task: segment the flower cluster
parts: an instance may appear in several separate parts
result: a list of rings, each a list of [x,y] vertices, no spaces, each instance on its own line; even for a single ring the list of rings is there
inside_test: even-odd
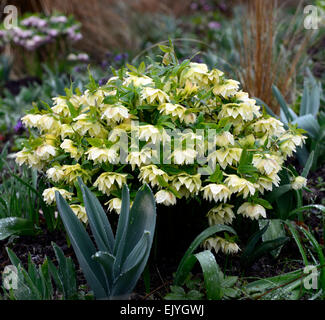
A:
[[[78,175],[100,195],[110,210],[120,211],[121,205],[121,187],[126,182],[133,191],[142,183],[148,183],[154,190],[157,203],[169,206],[177,203],[178,199],[200,197],[211,203],[208,219],[210,224],[231,224],[238,214],[250,220],[268,216],[261,200],[265,191],[270,191],[280,183],[279,173],[286,158],[292,155],[297,146],[301,146],[305,138],[298,129],[291,127],[287,131],[281,122],[265,113],[248,94],[240,90],[238,81],[227,79],[219,69],[209,70],[206,65],[186,60],[180,64],[165,57],[163,64],[153,63],[146,68],[143,62],[138,68],[129,65],[129,71],[121,69],[102,86],[97,85],[92,78],[86,91],[77,93],[67,90],[67,95],[53,98],[53,106],[47,111],[34,110],[21,119],[26,127],[37,129],[40,135],[32,135],[25,144],[23,150],[17,153],[16,160],[20,165],[24,164],[45,171],[54,187],[66,190],[66,199],[72,199],[74,211],[82,220],[86,220],[83,209],[76,205],[80,200],[74,186]],[[238,251],[238,246],[230,241],[217,238],[206,241],[206,246],[229,253]],[[48,203],[55,201],[52,190],[43,194]],[[296,181],[293,185],[294,189],[304,182]]]
[[[13,45],[18,46],[31,51],[36,49],[48,43],[53,42],[57,39],[62,38],[66,38],[70,41],[74,42],[80,40],[82,37],[80,30],[80,25],[72,16],[68,17],[62,14],[49,16],[49,17],[41,15],[33,14],[19,20],[17,26],[11,29],[4,29],[0,30],[0,46],[9,42]]]

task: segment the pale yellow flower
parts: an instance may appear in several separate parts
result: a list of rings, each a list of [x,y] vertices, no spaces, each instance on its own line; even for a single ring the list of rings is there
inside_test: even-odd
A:
[[[217,160],[219,164],[224,170],[228,165],[234,165],[238,163],[240,159],[242,151],[242,149],[240,148],[227,148],[223,147],[213,152],[208,155],[208,161],[212,160],[212,161],[215,166]]]
[[[74,165],[64,165],[63,164],[62,169],[64,172],[64,178],[67,183],[71,184],[75,182],[78,176],[80,176],[83,180],[85,183],[90,180],[90,176],[88,172],[86,170],[82,169],[81,165],[78,163]]]
[[[214,200],[216,202],[218,201],[226,203],[227,199],[230,199],[231,193],[232,193],[230,189],[226,186],[222,184],[217,184],[213,183],[206,186],[201,189],[204,193],[203,194],[203,198],[210,201]]]
[[[79,135],[84,136],[88,132],[91,137],[104,138],[106,138],[108,134],[107,130],[103,128],[103,126],[98,122],[94,122],[89,119],[87,114],[84,113],[73,119],[75,121],[76,121],[72,126],[73,130],[77,132]]]
[[[169,96],[164,92],[162,90],[149,87],[144,87],[142,90],[141,98],[142,100],[146,100],[149,104],[152,104],[156,102],[162,104],[169,101]]]
[[[208,75],[209,70],[206,64],[200,63],[190,62],[189,67],[184,70],[181,75],[180,79],[181,85],[185,84],[187,80],[188,80],[193,83],[199,85],[207,85],[209,80]]]
[[[152,160],[155,155],[155,150],[145,149],[140,150],[142,151],[133,151],[129,152],[128,157],[127,155],[126,160],[131,165],[133,171],[137,165],[139,168],[140,166],[145,165],[149,165],[152,161]]]
[[[64,150],[66,153],[70,153],[71,157],[77,160],[81,157],[81,153],[79,152],[77,147],[75,146],[73,141],[69,139],[63,139],[65,140],[61,143],[60,148]]]
[[[155,143],[160,141],[161,139],[161,134],[159,130],[159,129],[152,125],[145,125],[137,127],[139,128],[139,140],[146,141],[146,142],[150,140],[155,144]]]
[[[225,180],[225,184],[228,186],[232,193],[238,193],[238,195],[243,195],[243,198],[247,198],[250,195],[254,195],[255,191],[255,185],[247,180],[243,178],[241,178],[236,175],[230,175],[224,174],[228,176]]]
[[[281,169],[282,161],[280,157],[274,155],[266,154],[254,154],[253,159],[253,165],[263,174],[270,175],[274,173],[278,173]]]
[[[235,80],[230,79],[228,80],[224,80],[226,81],[222,84],[218,84],[214,86],[213,91],[214,95],[220,95],[225,98],[228,98],[236,94],[239,88],[239,82]]]
[[[37,147],[37,148],[35,151],[35,156],[39,158],[41,160],[48,160],[52,157],[56,156],[57,152],[57,150],[54,146],[45,143]]]
[[[197,151],[196,151],[192,149],[187,149],[183,150],[178,149],[174,150],[171,156],[174,160],[174,163],[179,165],[186,164],[193,164],[197,155]]]
[[[109,195],[111,190],[116,189],[116,187],[120,188],[121,189],[124,183],[125,184],[126,182],[127,174],[116,173],[112,172],[103,172],[97,179],[94,184],[95,188],[96,187],[102,192],[108,195]]]
[[[304,187],[306,187],[307,183],[307,179],[301,176],[297,176],[293,181],[291,185],[292,185],[292,189],[297,190],[299,190],[303,188]]]
[[[234,145],[234,137],[231,133],[227,131],[223,131],[222,133],[218,134],[215,138],[215,144],[220,147],[224,147],[230,145]]]
[[[100,163],[106,162],[110,163],[114,163],[116,162],[118,158],[118,154],[115,147],[108,148],[104,148],[92,147],[84,154],[88,155],[88,160],[92,160],[95,164]]]
[[[301,147],[305,141],[306,137],[302,135],[297,134],[295,135],[288,133],[281,136],[281,141],[283,141],[280,145],[280,149],[283,153],[286,157],[287,156],[291,157],[296,150],[296,146]]]
[[[230,254],[237,253],[240,249],[238,245],[236,243],[225,240],[225,239],[218,236],[214,236],[216,237],[211,237],[205,240],[203,244],[204,248],[208,250],[210,250],[214,249],[216,253],[218,253],[220,249],[222,252],[226,254]]]
[[[237,212],[238,214],[242,214],[244,217],[248,217],[253,220],[256,219],[256,220],[260,218],[261,216],[265,218],[266,218],[266,211],[264,207],[258,204],[248,203],[250,202],[245,202],[239,207]]]
[[[118,198],[114,198],[110,200],[104,205],[108,205],[108,206],[109,211],[114,211],[118,214],[120,214],[121,209],[122,205],[122,200]]]
[[[175,195],[171,192],[167,190],[159,190],[155,195],[156,202],[159,204],[163,204],[167,206],[174,205],[175,205],[177,200],[176,199]]]
[[[267,119],[261,119],[257,121],[252,125],[254,129],[255,132],[259,132],[266,133],[270,136],[274,135],[278,137],[282,135],[285,131],[284,127],[282,122],[274,118],[271,117]]]
[[[213,85],[218,85],[220,82],[221,78],[224,74],[223,72],[217,69],[213,69],[208,75],[208,78]]]
[[[51,108],[53,112],[64,117],[69,117],[70,115],[70,111],[67,102],[67,100],[63,98],[59,97],[55,97],[51,99],[54,101],[54,106]]]
[[[149,85],[153,83],[153,81],[150,77],[146,76],[138,76],[132,75],[129,73],[127,73],[128,77],[126,78],[125,79],[123,83],[124,86],[129,86],[131,83],[136,87]]]
[[[124,106],[121,104],[117,104],[119,105],[115,105],[109,106],[105,108],[101,117],[101,119],[103,119],[107,120],[109,124],[112,123],[117,123],[129,117],[128,109]]]
[[[182,173],[172,177],[172,184],[180,194],[186,197],[188,197],[191,195],[197,195],[201,188],[201,184],[202,184],[201,180],[201,176],[200,174],[192,175],[186,173]]]
[[[230,103],[223,105],[221,110],[218,116],[220,118],[219,119],[227,117],[231,117],[235,119],[240,116],[242,120],[248,121],[252,121],[254,118],[254,116],[258,117],[262,116],[261,115],[259,111],[259,107],[254,104],[250,104],[246,102],[242,102],[244,103]]]
[[[221,204],[219,205],[214,207],[209,211],[207,215],[210,227],[211,226],[217,224],[231,224],[235,216],[232,209],[234,207],[233,205],[225,204]]]
[[[85,206],[77,205],[73,204],[75,205],[70,205],[70,207],[75,214],[78,218],[80,220],[84,223],[87,223],[88,219],[86,212]]]
[[[28,151],[25,147],[20,152],[16,153],[15,158],[16,156],[16,163],[20,165],[21,166],[24,164],[28,165],[29,167],[40,168],[42,167],[41,160],[40,158],[35,156],[34,152],[32,152]]]
[[[160,184],[158,178],[159,177],[165,182],[163,183],[168,183],[169,178],[167,174],[167,173],[160,169],[155,165],[149,165],[147,166],[141,167],[140,170],[139,178],[141,182],[145,182],[150,183],[152,187],[156,186],[160,186]]]
[[[63,124],[59,127],[61,139],[63,140],[67,137],[72,137],[75,133],[73,129],[70,125],[66,124]]]
[[[68,190],[63,189],[59,189],[55,187],[53,187],[44,190],[42,195],[45,202],[49,205],[56,202],[55,196],[55,192],[58,191],[64,199],[69,200],[71,200],[73,193],[66,191]]]
[[[52,134],[56,134],[60,129],[61,124],[53,117],[45,114],[46,115],[42,115],[40,119],[38,120],[37,127],[38,128],[42,131],[40,132],[48,132]]]
[[[39,121],[42,117],[42,115],[36,114],[28,114],[23,117],[22,118],[21,120],[25,127],[31,128],[36,127],[37,129],[39,125]]]
[[[64,176],[64,172],[62,168],[59,166],[54,166],[46,171],[46,176],[54,182],[58,182],[62,180],[63,180]]]

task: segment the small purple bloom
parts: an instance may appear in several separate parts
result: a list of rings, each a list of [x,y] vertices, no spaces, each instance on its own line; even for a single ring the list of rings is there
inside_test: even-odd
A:
[[[106,84],[108,80],[108,78],[103,78],[99,80],[99,85],[102,86]]]
[[[208,27],[211,29],[212,29],[216,30],[221,28],[221,24],[218,22],[216,21],[212,21],[208,23]]]
[[[21,120],[18,120],[15,126],[14,125],[14,129],[15,133],[19,133],[20,131],[24,130],[24,126]]]
[[[192,4],[191,2],[190,8],[193,10],[197,10],[198,8],[198,4],[194,2]]]

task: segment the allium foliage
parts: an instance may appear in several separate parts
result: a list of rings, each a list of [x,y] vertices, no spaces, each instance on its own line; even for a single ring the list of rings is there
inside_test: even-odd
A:
[[[166,54],[161,64],[151,61],[147,68],[142,62],[138,69],[128,65],[129,70],[121,69],[103,86],[98,86],[91,76],[87,91],[80,93],[67,90],[67,95],[53,98],[53,104],[45,111],[33,110],[22,119],[25,126],[38,129],[38,135],[31,134],[22,151],[17,154],[16,160],[20,165],[25,164],[45,172],[54,187],[74,193],[70,201],[84,222],[82,203],[75,181],[79,175],[86,184],[103,197],[108,209],[119,211],[122,185],[126,182],[132,191],[144,182],[148,183],[156,192],[156,201],[165,205],[175,205],[180,198],[190,199],[198,196],[212,204],[207,217],[210,224],[218,223],[231,224],[238,214],[251,220],[267,216],[267,203],[263,198],[264,191],[271,191],[280,181],[278,173],[287,157],[292,155],[305,139],[300,130],[294,127],[285,130],[281,122],[265,113],[248,94],[240,90],[239,82],[226,78],[223,72],[216,69],[211,70],[205,65],[186,60],[180,64],[172,53],[172,49],[164,47]],[[207,246],[227,252],[236,252],[240,248],[230,239],[219,239],[206,241]],[[240,206],[233,206],[233,200],[240,201]]]

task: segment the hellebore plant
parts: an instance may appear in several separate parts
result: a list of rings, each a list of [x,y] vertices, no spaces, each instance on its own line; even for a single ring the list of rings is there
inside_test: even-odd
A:
[[[286,159],[295,153],[297,146],[303,145],[305,138],[300,130],[292,126],[286,131],[282,122],[266,114],[247,93],[240,90],[238,81],[227,79],[222,71],[216,69],[210,70],[205,64],[192,62],[188,59],[179,64],[172,47],[161,46],[164,56],[162,63],[151,61],[148,67],[142,62],[138,68],[128,65],[129,70],[119,69],[103,86],[99,86],[90,74],[90,82],[85,92],[66,90],[66,96],[55,97],[53,105],[42,111],[35,108],[21,120],[27,128],[36,128],[40,134],[30,138],[16,157],[17,164],[26,164],[45,172],[53,187],[44,192],[45,201],[49,204],[54,204],[56,190],[73,205],[72,209],[82,221],[86,221],[85,209],[76,189],[76,178],[80,175],[86,185],[95,187],[109,209],[119,212],[121,205],[121,191],[123,183],[132,186],[131,196],[144,181],[154,190],[157,203],[168,206],[175,205],[180,198],[192,199],[200,197],[211,203],[211,209],[208,213],[209,224],[231,224],[238,215],[253,220],[267,217],[266,209],[271,209],[263,194],[280,184],[279,173]],[[233,242],[219,238],[208,242],[217,250],[237,252],[238,248]]]
[[[79,176],[79,185],[81,189],[90,227],[96,243],[93,243],[84,226],[58,191],[55,193],[58,209],[82,270],[89,285],[93,291],[96,299],[127,299],[134,288],[146,265],[151,249],[156,223],[156,211],[154,198],[149,187],[145,185],[138,191],[131,209],[128,189],[126,185],[123,186],[121,211],[115,236],[105,213],[98,200],[85,185]]]

